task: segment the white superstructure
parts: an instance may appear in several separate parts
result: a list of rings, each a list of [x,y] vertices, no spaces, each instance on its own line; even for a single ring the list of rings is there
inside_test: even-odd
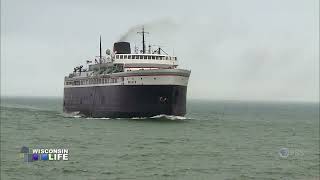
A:
[[[87,61],[88,68],[83,70],[83,66],[81,66],[74,68],[74,72],[65,77],[65,88],[78,87],[99,86],[122,85],[174,85],[187,86],[190,73],[190,70],[178,69],[178,61],[176,56],[171,56],[164,52],[160,47],[151,53],[151,49],[147,54],[143,49],[140,53],[131,54],[130,44],[126,42],[116,42],[112,53],[109,49],[106,52],[106,56],[101,56],[101,38],[100,40],[100,56],[97,56],[93,61]],[[127,53],[118,54],[122,51],[127,52]],[[121,48],[115,49],[118,45]],[[162,51],[166,54],[161,54]]]

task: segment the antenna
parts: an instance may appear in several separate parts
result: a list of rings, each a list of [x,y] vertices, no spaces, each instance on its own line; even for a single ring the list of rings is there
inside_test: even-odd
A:
[[[101,34],[100,37],[100,57],[99,55],[100,59],[99,60],[101,65],[102,54],[101,41]]]
[[[142,31],[141,32],[137,32],[138,34],[142,34],[142,40],[143,50],[142,51],[144,55],[145,53],[145,34],[149,34],[149,32],[145,32],[144,30],[144,26],[142,26]]]
[[[150,45],[153,46],[158,46],[158,48],[151,53],[153,54],[158,53],[156,54],[161,54],[161,50],[164,54],[168,55],[168,53],[164,51],[161,47],[165,47],[166,46],[156,45]]]
[[[149,46],[148,53],[151,54],[151,45],[149,43],[149,45],[148,48]]]

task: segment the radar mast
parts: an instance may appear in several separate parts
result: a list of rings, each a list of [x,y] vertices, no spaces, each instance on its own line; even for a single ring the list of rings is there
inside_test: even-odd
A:
[[[149,32],[145,32],[144,30],[144,26],[142,26],[142,31],[141,32],[137,32],[138,34],[142,34],[142,51],[144,55],[145,53],[145,34],[149,34]]]

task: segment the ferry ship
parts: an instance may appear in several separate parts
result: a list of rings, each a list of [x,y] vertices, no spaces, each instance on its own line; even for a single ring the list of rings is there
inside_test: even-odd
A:
[[[135,46],[132,54],[129,41],[114,42],[113,51],[107,49],[105,55],[102,55],[101,44],[101,35],[100,38],[100,55],[95,57],[93,61],[87,61],[87,66],[85,69],[82,65],[74,68],[73,72],[64,78],[64,86],[63,109],[64,113],[76,113],[83,116],[90,117],[127,118],[134,117],[150,117],[160,115],[165,115],[184,116],[186,113],[186,103],[188,82],[191,71],[178,68],[178,60],[176,56],[169,55],[160,47],[153,50],[149,44],[147,51],[145,45],[145,32],[143,27],[141,32],[137,32],[142,35],[142,49],[140,50]]]

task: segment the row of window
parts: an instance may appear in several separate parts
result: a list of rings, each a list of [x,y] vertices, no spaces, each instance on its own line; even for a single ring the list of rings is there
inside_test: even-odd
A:
[[[118,79],[114,78],[96,78],[92,79],[80,80],[70,81],[66,81],[65,85],[83,85],[96,84],[100,84],[117,83],[118,81]],[[123,77],[122,80],[123,82]]]
[[[177,57],[163,56],[158,56],[142,55],[116,55],[116,59],[145,59],[160,60],[177,60]]]
[[[94,96],[93,92],[92,94],[91,92],[90,96],[71,96],[65,97],[63,104],[66,105],[89,105],[93,105],[93,102],[95,105],[100,104],[105,104],[109,105],[111,104],[107,102],[112,102],[112,106],[114,106],[114,103],[118,103],[117,102],[113,100],[117,99],[112,97],[113,96]],[[163,96],[159,94],[158,96],[152,96],[147,100],[153,104],[166,104],[170,102],[170,98],[166,96]],[[175,104],[177,100],[177,98],[173,98],[172,101]],[[178,92],[174,93],[177,94],[177,93]],[[96,99],[95,100],[95,101],[92,100]]]

